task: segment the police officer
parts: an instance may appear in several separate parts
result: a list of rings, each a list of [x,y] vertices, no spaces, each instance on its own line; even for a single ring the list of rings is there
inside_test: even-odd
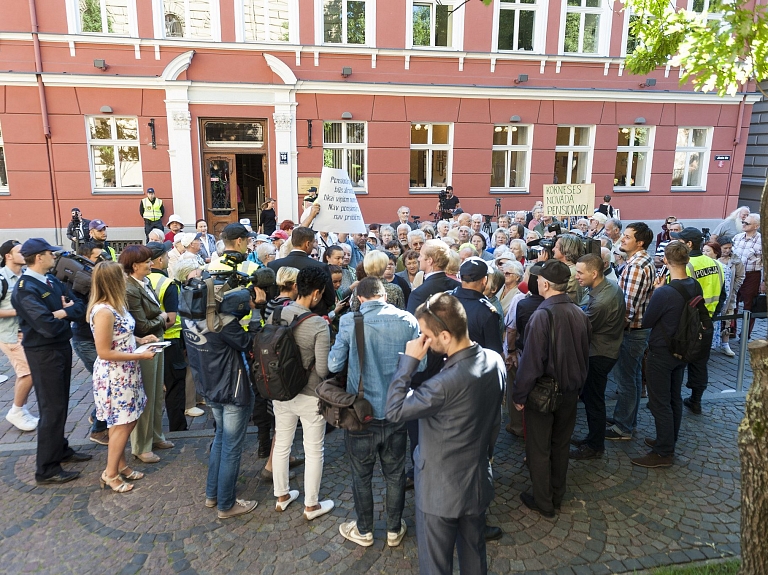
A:
[[[185,383],[187,367],[181,330],[181,318],[178,313],[179,290],[177,284],[167,277],[168,258],[167,253],[172,246],[166,243],[150,242],[145,246],[152,251],[151,273],[147,276],[158,298],[161,310],[169,315],[167,325],[172,324],[165,330],[163,340],[172,343],[164,352],[164,374],[165,402],[169,423],[169,431],[184,431],[188,429],[185,413],[186,388]]]
[[[107,243],[107,230],[108,226],[100,219],[94,219],[89,224],[90,235],[93,242],[104,251],[103,255],[108,257],[112,261],[117,261],[117,255],[114,249]]]
[[[459,299],[467,314],[469,338],[484,348],[493,350],[502,355],[502,341],[499,326],[500,319],[498,313],[492,303],[483,295],[487,285],[489,268],[485,261],[479,258],[468,258],[462,265],[460,269],[461,286],[448,293]]]
[[[85,311],[85,303],[78,299],[53,275],[49,273],[55,262],[52,252],[57,249],[42,238],[31,238],[22,245],[21,252],[28,267],[14,289],[11,301],[17,313],[23,337],[22,343],[29,363],[40,412],[35,479],[38,485],[61,484],[76,479],[80,471],[66,471],[61,467],[61,462],[80,462],[90,460],[93,456],[79,453],[70,448],[64,434],[68,408],[72,353],[69,341],[72,335],[70,322],[83,318]]]
[[[671,232],[670,236],[674,239],[679,240],[686,244],[690,251],[690,260],[687,266],[687,275],[697,280],[702,288],[705,304],[711,316],[715,315],[725,301],[727,295],[724,289],[724,273],[720,263],[702,254],[701,247],[704,238],[702,233],[699,229],[692,227],[687,227],[679,232]],[[686,386],[692,390],[691,396],[683,401],[684,405],[690,409],[694,414],[701,414],[701,399],[708,384],[708,364],[711,348],[713,332],[709,331],[708,341],[703,341],[703,347],[706,351],[703,357],[696,361],[688,364],[688,380]]]
[[[139,212],[144,221],[145,234],[147,237],[147,241],[149,241],[149,234],[152,229],[157,229],[164,231],[162,220],[164,213],[164,207],[161,199],[156,198],[154,189],[150,187],[146,190],[147,196],[141,200],[140,205]]]

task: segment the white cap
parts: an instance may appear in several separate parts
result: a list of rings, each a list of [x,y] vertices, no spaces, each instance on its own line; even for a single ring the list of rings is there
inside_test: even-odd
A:
[[[181,220],[180,216],[174,214],[170,216],[168,220],[168,224],[175,222],[181,224],[182,226],[184,225],[182,220]]]
[[[600,224],[605,224],[607,220],[608,219],[606,215],[601,212],[596,212],[590,216],[590,220],[591,219],[597,220]]]

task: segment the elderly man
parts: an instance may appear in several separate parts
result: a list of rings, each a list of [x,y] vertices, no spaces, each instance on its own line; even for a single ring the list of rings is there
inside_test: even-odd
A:
[[[622,225],[621,221],[615,218],[611,218],[606,221],[605,226],[605,237],[611,240],[612,244],[617,244],[620,240],[622,233]]]
[[[160,230],[155,228],[149,231],[148,238],[148,243],[153,242],[164,243],[165,239],[165,235],[163,230]]]
[[[472,228],[465,226],[460,226],[458,229],[458,236],[459,244],[461,245],[465,243],[469,243],[472,232]]]
[[[200,234],[186,233],[182,241],[182,245],[184,246],[185,250],[180,259],[183,260],[193,260],[200,268],[204,267],[206,263],[201,253],[202,249],[202,245],[200,237]]]
[[[461,213],[457,219],[457,226],[459,227],[463,226],[470,227],[472,222],[472,218],[471,214],[465,213]]]
[[[425,233],[421,230],[414,230],[408,233],[408,246],[413,250],[417,252],[421,251],[422,247],[426,241]]]
[[[733,237],[733,254],[744,263],[746,273],[744,281],[738,292],[738,301],[742,301],[746,310],[751,310],[755,299],[758,293],[765,293],[765,287],[762,255],[762,243],[760,229],[760,215],[756,213],[750,213],[742,222],[743,232]],[[755,319],[750,320],[746,338],[744,334],[744,326],[742,326],[742,345],[750,339]]]
[[[590,218],[589,228],[586,236],[596,239],[599,239],[605,236],[605,224],[608,219],[606,215],[600,212],[595,212]]]
[[[472,234],[481,234],[485,239],[486,245],[490,245],[490,237],[486,232],[482,230],[483,220],[483,214],[473,214],[471,218],[471,226]]]
[[[396,232],[398,240],[402,245],[406,246],[408,242],[408,235],[412,230],[409,224],[403,224],[397,225]]]
[[[511,223],[511,219],[509,215],[503,214],[498,216],[497,220],[498,224],[498,228],[502,229],[509,230]]]
[[[585,218],[580,218],[576,223],[576,227],[570,231],[573,233],[579,235],[583,237],[586,237],[589,227],[589,220]]]
[[[392,223],[391,227],[396,229],[402,224],[407,224],[411,230],[419,228],[415,222],[409,221],[410,213],[410,209],[406,206],[402,206],[397,210],[398,220]]]
[[[526,226],[526,212],[522,210],[515,212],[514,219],[514,223]]]

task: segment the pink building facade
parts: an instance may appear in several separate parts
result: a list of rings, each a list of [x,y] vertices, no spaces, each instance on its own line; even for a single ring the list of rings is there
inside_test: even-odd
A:
[[[736,208],[755,86],[731,98],[699,93],[679,84],[680,69],[668,66],[640,78],[627,72],[623,59],[634,43],[628,31],[630,15],[608,0],[550,0],[477,2],[419,0],[35,0],[0,3],[0,203],[0,234],[8,237],[53,236],[67,225],[71,207],[79,207],[85,217],[105,219],[113,239],[142,239],[139,202],[148,186],[187,224],[204,217],[214,229],[244,217],[256,221],[264,197],[277,198],[278,219],[299,219],[299,200],[326,165],[347,169],[354,183],[366,222],[390,222],[401,203],[426,220],[435,208],[438,191],[452,184],[465,211],[490,214],[498,197],[504,211],[530,208],[548,183],[594,182],[598,195],[611,194],[624,219],[717,219]]]

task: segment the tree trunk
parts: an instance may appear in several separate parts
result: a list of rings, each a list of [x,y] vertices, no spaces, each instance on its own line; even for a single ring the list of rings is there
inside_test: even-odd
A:
[[[740,574],[745,575],[768,575],[768,544],[766,544],[766,532],[768,528],[768,340],[759,340],[748,344],[753,372],[753,381],[746,398],[745,407],[745,416],[738,429],[738,438],[741,466],[741,543],[742,561]],[[767,221],[768,213],[768,178],[763,189],[761,201],[761,223]],[[762,231],[763,269],[768,271],[768,235]],[[745,335],[748,330],[748,326],[742,326],[742,345],[746,344]],[[764,224],[760,229],[765,230]]]

